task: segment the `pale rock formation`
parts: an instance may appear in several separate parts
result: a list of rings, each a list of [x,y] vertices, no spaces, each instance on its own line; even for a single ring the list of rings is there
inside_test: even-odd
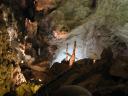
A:
[[[76,42],[75,40],[74,45],[73,51],[71,57],[69,61],[69,66],[72,66],[75,61],[76,48]]]

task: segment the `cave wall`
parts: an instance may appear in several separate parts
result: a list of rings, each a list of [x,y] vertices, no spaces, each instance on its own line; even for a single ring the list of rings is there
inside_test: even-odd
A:
[[[90,6],[93,2],[90,0],[83,0],[79,1],[75,0],[76,1],[68,0],[59,8],[51,13],[50,16],[53,17],[53,23],[51,24],[61,27],[60,30],[67,30],[67,37],[63,39],[60,40],[58,44],[59,49],[58,54],[64,53],[59,51],[63,50],[66,46],[66,43],[73,44],[73,41],[78,41],[77,44],[79,49],[79,46],[82,46],[80,50],[83,50],[81,54],[83,58],[86,57],[96,58],[100,58],[99,52],[100,53],[101,53],[103,49],[109,46],[110,47],[111,47],[114,52],[115,57],[116,56],[123,52],[125,50],[127,50],[127,45],[128,31],[126,27],[127,25],[128,18],[128,14],[127,9],[128,9],[127,4],[128,6],[128,1],[126,0],[121,0],[123,1],[117,0],[92,0],[93,1],[95,1],[95,9]]]
[[[14,0],[15,2],[9,4],[16,5],[12,7],[12,8],[14,12],[14,15],[18,21],[19,31],[22,31],[23,34],[26,34],[24,25],[26,16],[29,19],[33,22],[33,20],[37,21],[38,25],[37,39],[35,40],[37,41],[41,38],[45,38],[48,45],[51,45],[47,47],[42,49],[42,53],[44,49],[48,51],[47,52],[52,50],[55,52],[49,52],[53,58],[53,61],[57,61],[56,60],[60,55],[64,60],[65,54],[66,43],[69,43],[70,48],[69,49],[71,55],[72,51],[72,46],[74,41],[77,41],[77,45],[78,49],[77,53],[80,58],[79,59],[87,57],[96,58],[100,58],[100,54],[104,48],[109,47],[107,46],[112,47],[113,51],[115,52],[115,56],[123,52],[124,48],[126,51],[127,47],[128,36],[127,31],[127,22],[128,14],[127,9],[128,1],[126,0],[121,0],[123,1],[117,0],[106,0],[108,1],[102,0],[79,0],[81,1],[75,0],[55,0],[51,1],[51,0],[46,1],[48,0],[41,1],[43,0],[37,0],[36,3],[35,10],[33,6],[32,0],[29,0],[27,3],[25,0],[21,0],[21,4]],[[55,50],[51,47],[56,45],[58,50]],[[24,12],[27,12],[28,10],[28,14],[24,14]],[[55,31],[56,33],[58,32],[57,36],[55,36]],[[4,2],[8,4],[10,3],[6,1],[5,1]],[[45,4],[47,6],[42,6]],[[39,8],[41,10],[36,10]],[[40,36],[39,35],[43,35],[42,36],[38,37]],[[29,6],[32,5],[32,7]]]

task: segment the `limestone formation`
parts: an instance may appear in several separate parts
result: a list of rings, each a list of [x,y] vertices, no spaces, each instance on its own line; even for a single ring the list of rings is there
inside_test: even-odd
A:
[[[51,96],[65,86],[71,86],[76,85],[88,90],[92,95],[97,96],[128,96],[128,74],[127,76],[128,70],[128,21],[128,0],[0,0],[0,96],[3,96],[6,92],[10,93],[15,91],[17,96],[30,96],[34,94],[37,96]],[[33,84],[41,86],[37,92],[32,92]],[[76,42],[73,44],[74,40]]]

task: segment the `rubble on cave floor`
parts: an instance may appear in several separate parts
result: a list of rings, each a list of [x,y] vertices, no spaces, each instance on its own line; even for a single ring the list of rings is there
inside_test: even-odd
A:
[[[84,59],[79,60],[74,63],[72,67],[69,67],[69,62],[67,61],[62,61],[61,63],[57,63],[57,62],[52,66],[49,72],[50,76],[52,77],[50,81],[45,85],[40,88],[37,92],[37,96],[43,94],[44,91],[48,91],[49,94],[54,94],[55,91],[56,93],[58,89],[66,85],[77,85],[89,90],[93,95],[94,96],[117,96],[116,94],[122,94],[118,96],[125,96],[128,95],[128,86],[127,88],[128,82],[128,77],[127,75],[128,71],[126,66],[128,66],[128,65],[127,61],[123,61],[122,58],[113,58],[113,54],[110,48],[106,48],[108,49],[104,49],[101,55],[101,59],[96,60],[94,64],[93,59],[86,58]],[[126,57],[122,57],[124,58],[128,58],[127,55]],[[125,95],[122,95],[123,94]]]

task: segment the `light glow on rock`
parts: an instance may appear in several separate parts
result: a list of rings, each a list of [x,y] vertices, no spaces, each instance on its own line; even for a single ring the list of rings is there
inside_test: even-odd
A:
[[[66,47],[62,49],[58,52],[58,53],[55,60],[54,59],[53,63],[56,62],[60,62],[66,58]],[[76,52],[76,56],[75,61],[78,60],[82,59],[83,57],[83,48],[81,47],[77,47]],[[69,56],[68,60],[69,60],[72,54],[73,50],[73,44],[72,44],[68,46],[68,58]]]

